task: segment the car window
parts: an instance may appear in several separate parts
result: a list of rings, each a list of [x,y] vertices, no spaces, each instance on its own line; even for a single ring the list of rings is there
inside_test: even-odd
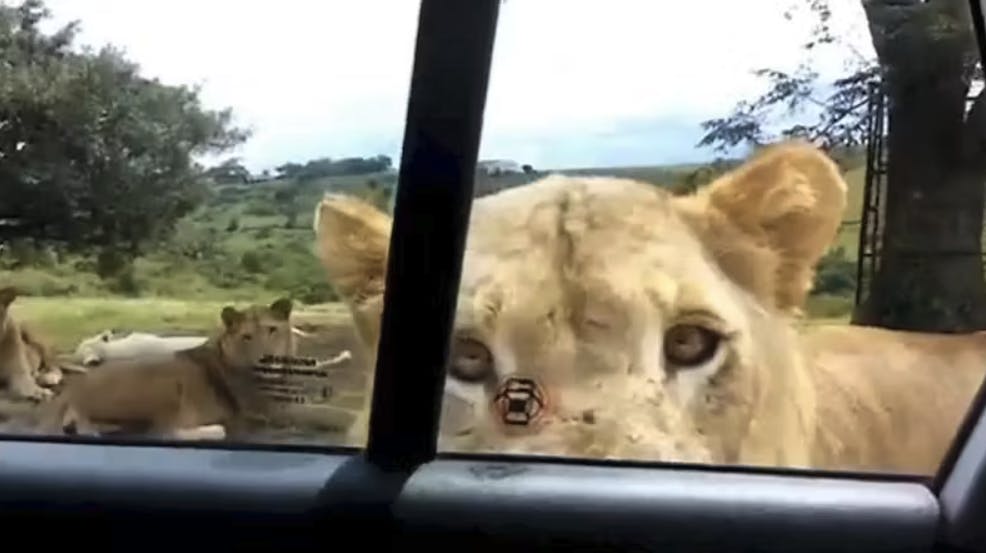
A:
[[[960,3],[922,3],[906,6],[834,1],[695,4],[508,2],[502,5],[441,417],[439,447],[445,452],[487,452],[931,475],[936,471],[984,375],[986,288],[982,266],[983,175],[978,98],[981,76],[967,6]],[[346,244],[346,233],[320,238],[325,247],[342,248],[338,271],[373,258],[342,295],[358,301],[381,292],[374,279],[385,263],[385,249]],[[357,233],[376,225],[380,215],[368,210],[353,220],[346,200],[323,202],[323,215]],[[380,311],[350,310],[358,324],[372,327]],[[389,219],[373,235],[384,236]]]
[[[3,432],[10,434],[75,435],[167,439],[229,439],[233,441],[346,445],[348,428],[360,415],[368,375],[365,351],[336,287],[328,281],[314,238],[315,208],[325,193],[346,194],[388,211],[392,205],[413,53],[418,8],[414,2],[286,2],[271,6],[224,2],[28,1],[0,5],[0,162],[4,191],[0,204],[0,361],[7,393],[2,406]]]
[[[966,4],[960,2],[886,6],[852,0],[790,0],[696,5],[530,0],[502,3],[442,407],[439,448],[448,452],[484,452],[931,475],[937,469],[984,375],[986,296],[982,259],[983,202],[982,75]],[[228,3],[36,1],[1,6],[0,169],[6,190],[0,205],[0,359],[6,388],[1,429],[7,433],[362,446],[366,438],[417,12],[414,2],[287,2],[278,12]]]

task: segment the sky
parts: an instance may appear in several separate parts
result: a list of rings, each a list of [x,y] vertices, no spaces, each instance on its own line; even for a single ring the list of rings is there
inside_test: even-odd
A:
[[[725,115],[738,100],[750,99],[764,90],[764,82],[750,73],[759,66],[791,70],[806,58],[800,46],[808,37],[812,20],[803,10],[790,21],[783,16],[784,9],[803,0],[506,0],[500,11],[480,153],[480,159],[510,159],[542,169],[680,163],[710,159],[712,150],[696,148],[703,119]],[[290,161],[385,154],[399,160],[419,5],[415,0],[280,0],[273,2],[234,0],[46,0],[54,16],[49,27],[79,19],[83,28],[77,42],[96,47],[109,43],[122,49],[145,73],[169,84],[200,84],[206,108],[232,107],[237,123],[254,132],[248,143],[221,157],[238,156],[254,173]],[[835,28],[847,43],[815,53],[811,63],[824,77],[842,75],[844,60],[873,53],[859,0],[832,0]]]

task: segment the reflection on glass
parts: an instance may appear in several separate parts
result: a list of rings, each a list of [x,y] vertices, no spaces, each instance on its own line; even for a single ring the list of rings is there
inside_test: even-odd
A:
[[[884,4],[834,1],[695,4],[512,2],[503,5],[459,302],[443,403],[441,448],[455,450],[932,474],[982,379],[986,346],[986,288],[982,266],[984,123],[980,115],[981,71],[965,2]],[[351,312],[366,344],[376,343],[390,216],[350,197],[322,201],[318,239],[332,285],[356,307]]]
[[[842,0],[688,3],[542,1],[503,3],[441,423],[441,448],[451,450],[921,473],[933,473],[984,375],[986,291],[982,265],[984,133],[982,74],[965,2],[894,4]],[[95,0],[32,1],[0,8],[0,179],[0,359],[7,395],[0,408],[5,431],[361,445],[365,437],[373,357],[379,332],[385,265],[417,7],[414,3],[288,2],[283,23],[258,6],[239,6],[234,27],[220,3],[194,7],[186,0],[105,6]],[[182,41],[160,40],[164,28],[185,28]]]

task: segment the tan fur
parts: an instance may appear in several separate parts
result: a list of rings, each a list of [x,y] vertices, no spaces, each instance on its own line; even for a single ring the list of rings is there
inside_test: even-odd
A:
[[[264,414],[265,404],[254,385],[252,367],[265,355],[295,355],[295,346],[290,317],[291,302],[282,298],[268,306],[251,306],[243,312],[228,306],[221,311],[222,330],[202,345],[165,356],[129,360],[111,361],[70,382],[55,399],[42,408],[42,432],[55,433],[72,430],[76,433],[96,434],[110,429],[180,439],[199,427],[222,424],[230,437],[242,439],[247,417]]]
[[[933,471],[982,377],[983,338],[914,337],[872,329],[810,329],[804,345],[794,326],[813,279],[815,265],[835,238],[845,205],[846,185],[833,162],[810,144],[790,142],[768,148],[691,196],[673,197],[656,186],[619,178],[553,176],[477,200],[472,211],[457,312],[452,361],[455,366],[493,368],[480,382],[469,382],[449,371],[442,425],[442,448],[840,469]],[[327,195],[316,209],[317,246],[328,277],[349,304],[366,347],[373,353],[378,338],[389,227],[388,216],[353,198]],[[540,382],[550,398],[547,415],[530,428],[504,426],[490,408],[498,385],[507,376],[525,376]],[[663,348],[680,328],[697,329],[720,340],[701,363],[676,366]],[[955,348],[961,366],[947,370],[926,361]],[[873,362],[902,344],[912,344],[891,368]],[[858,354],[841,335],[857,334],[878,353]],[[366,416],[352,427],[353,442],[365,437]]]
[[[0,375],[10,394],[16,398],[40,401],[50,398],[53,392],[47,388],[60,384],[62,378],[62,374],[49,348],[39,336],[15,319],[10,312],[10,306],[17,297],[17,290],[11,287],[0,289]]]
[[[822,326],[805,329],[803,342],[806,356],[813,361],[814,375],[819,396],[828,398],[819,405],[819,420],[815,455],[818,464],[825,467],[893,470],[916,474],[932,474],[939,464],[983,380],[986,363],[986,333],[980,332],[962,335],[922,333],[849,326]]]

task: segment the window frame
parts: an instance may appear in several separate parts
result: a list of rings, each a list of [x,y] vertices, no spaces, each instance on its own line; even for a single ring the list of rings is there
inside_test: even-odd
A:
[[[200,531],[198,540],[252,548],[324,547],[326,541],[352,537],[367,545],[407,545],[456,540],[463,544],[590,545],[612,550],[659,547],[684,550],[839,551],[923,551],[948,547],[985,551],[983,532],[973,521],[986,519],[986,422],[984,385],[936,479],[896,474],[828,473],[745,467],[438,453],[436,443],[442,386],[464,247],[500,0],[421,0],[414,65],[398,185],[367,448],[24,436],[0,436],[0,514],[15,520],[25,518],[80,522],[72,540],[105,543],[108,528],[122,550],[152,532],[157,546],[186,543],[188,532],[174,532],[175,521]],[[986,46],[980,0],[971,0],[981,54]]]

